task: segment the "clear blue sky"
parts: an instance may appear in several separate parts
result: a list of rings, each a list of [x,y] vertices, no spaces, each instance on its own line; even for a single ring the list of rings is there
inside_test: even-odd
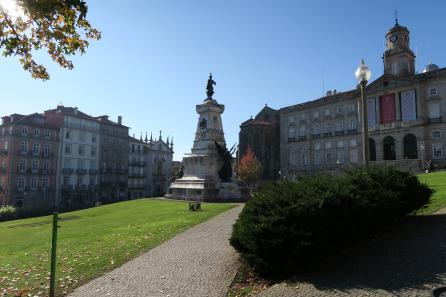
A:
[[[418,54],[417,63],[419,71],[431,60],[443,68],[446,64],[446,46],[444,17],[446,2],[442,1],[271,1],[255,0],[195,1],[137,0],[132,1],[104,0],[87,0],[89,7],[88,17],[95,26],[102,30],[103,38],[98,42],[92,42],[86,54],[74,58],[75,69],[71,71],[60,69],[43,55],[40,60],[49,66],[51,80],[46,82],[33,80],[28,73],[23,71],[16,59],[0,57],[1,93],[0,114],[40,112],[55,107],[61,100],[65,106],[77,106],[80,110],[93,115],[109,114],[113,120],[122,114],[124,123],[132,128],[131,133],[163,131],[163,136],[174,135],[176,161],[181,159],[184,153],[189,152],[193,142],[197,119],[195,106],[205,98],[205,86],[209,71],[213,72],[216,85],[214,98],[226,106],[223,121],[228,146],[237,142],[240,123],[257,113],[266,103],[274,109],[318,98],[322,95],[322,67],[325,74],[325,89],[349,90],[355,87],[354,73],[361,58],[365,58],[373,73],[373,80],[383,73],[382,56],[385,34],[394,23],[393,10],[398,9],[400,24],[408,27],[411,33],[411,46]]]

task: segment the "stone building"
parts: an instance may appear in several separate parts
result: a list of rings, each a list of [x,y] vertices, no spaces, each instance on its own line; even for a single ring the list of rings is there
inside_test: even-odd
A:
[[[168,137],[166,143],[162,138],[161,132],[159,138],[155,141],[151,134],[150,141],[146,136],[143,141],[142,136],[139,140],[133,137],[129,137],[129,159],[128,198],[132,199],[144,197],[156,197],[163,196],[167,191],[170,181],[173,153],[173,140],[170,142]]]
[[[279,136],[280,130],[279,111],[271,108],[265,105],[265,106],[255,117],[244,122],[240,125],[238,158],[241,159],[246,152],[248,146],[252,149],[257,159],[261,162],[262,168],[262,179],[275,179],[279,177],[280,165],[280,153]]]
[[[100,138],[99,149],[100,147],[99,158],[100,169],[99,176],[99,184],[100,200],[104,203],[120,201],[127,199],[128,185],[128,154],[129,140],[128,136],[129,128],[123,125],[121,116],[118,117],[118,122],[111,121],[107,115],[96,117],[99,124]]]
[[[366,86],[366,92],[369,133],[370,158],[373,164],[391,164],[403,169],[422,170],[426,160],[432,160],[435,167],[446,166],[443,152],[446,144],[446,126],[444,122],[446,114],[446,68],[441,69],[433,64],[429,64],[422,73],[416,73],[415,64],[415,56],[409,45],[409,29],[396,23],[386,34],[387,45],[383,56],[384,73]],[[320,171],[337,171],[344,167],[356,166],[362,163],[361,118],[360,89],[354,89],[346,92],[328,91],[325,97],[280,109],[280,151],[281,173],[291,178],[304,174]]]
[[[47,120],[43,115],[37,113],[29,115],[23,115],[15,114],[8,116],[3,116],[2,121],[0,139],[0,205],[13,205],[17,207],[40,209],[45,209],[52,208],[54,203],[56,180],[57,158],[58,130],[52,125]]]
[[[69,208],[86,205],[91,205],[99,201],[98,188],[99,143],[100,143],[99,124],[96,119],[80,111],[76,108],[60,105],[55,109],[47,110],[44,114],[50,124],[59,128],[59,137],[58,162],[56,190],[56,198],[60,207]]]

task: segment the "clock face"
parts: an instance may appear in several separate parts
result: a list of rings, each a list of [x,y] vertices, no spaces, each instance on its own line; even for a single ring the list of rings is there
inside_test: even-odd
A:
[[[393,43],[397,41],[398,39],[399,38],[395,35],[393,35],[390,37],[390,41]]]

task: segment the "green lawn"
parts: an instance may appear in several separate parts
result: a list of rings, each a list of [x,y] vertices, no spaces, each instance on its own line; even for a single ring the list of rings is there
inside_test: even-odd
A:
[[[233,204],[203,204],[203,210],[198,212],[189,212],[187,203],[182,202],[146,199],[141,199],[103,206],[80,211],[61,214],[58,233],[57,284],[59,293],[67,292],[87,281],[102,274],[106,271],[119,266],[143,252],[148,250],[171,238],[175,235],[194,225],[204,221],[234,206]],[[26,296],[44,296],[48,294],[51,236],[51,216],[20,220],[0,223],[0,296]]]
[[[426,174],[422,174],[418,175],[419,180],[425,183],[430,187],[435,190],[435,193],[432,195],[430,203],[424,208],[421,209],[416,212],[417,215],[427,215],[432,213],[442,208],[446,207],[446,171],[439,171],[437,172],[433,172]]]

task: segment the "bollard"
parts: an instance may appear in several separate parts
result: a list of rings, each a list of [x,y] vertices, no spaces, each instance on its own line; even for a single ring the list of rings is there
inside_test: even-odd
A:
[[[50,297],[55,297],[55,288],[56,268],[56,257],[57,239],[58,219],[58,213],[56,210],[53,214],[53,218],[52,237],[52,243],[51,258],[51,262],[50,283]]]

